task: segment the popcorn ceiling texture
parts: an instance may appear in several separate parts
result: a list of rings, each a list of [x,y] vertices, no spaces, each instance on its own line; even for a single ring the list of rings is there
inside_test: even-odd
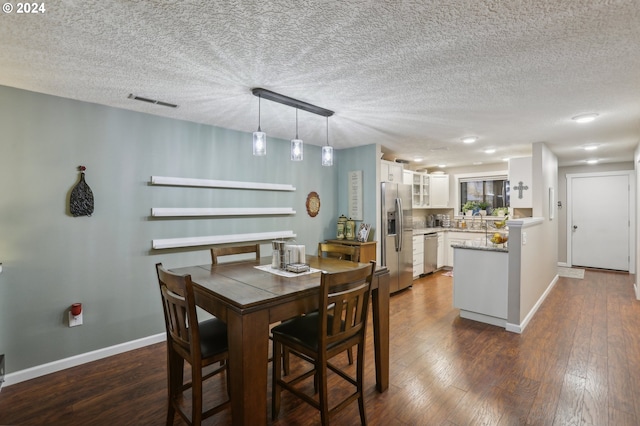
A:
[[[411,158],[417,154],[427,157],[427,166],[443,162],[467,164],[477,160],[482,148],[497,147],[496,157],[530,155],[530,143],[544,141],[560,158],[560,164],[569,163],[578,146],[588,143],[611,143],[607,156],[617,160],[630,160],[638,140],[640,117],[640,7],[638,0],[437,1],[329,1],[158,1],[71,0],[45,3],[45,14],[3,13],[0,17],[0,84],[90,102],[250,132],[257,128],[258,102],[249,89],[260,86],[337,112],[330,120],[331,143],[336,149],[379,142],[389,157]],[[271,137],[292,138],[295,130],[295,110],[266,100],[262,104],[262,129]],[[304,142],[322,146],[326,140],[325,118],[300,111],[299,132]],[[596,111],[602,116],[586,130],[571,123],[572,115]],[[175,109],[128,100],[129,93],[180,105]],[[482,137],[478,144],[463,147],[459,138],[472,134]]]

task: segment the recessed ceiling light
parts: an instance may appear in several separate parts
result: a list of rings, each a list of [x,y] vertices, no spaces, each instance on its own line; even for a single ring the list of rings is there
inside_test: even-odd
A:
[[[423,160],[423,158],[421,157],[415,157],[414,160],[416,162],[422,162]]]
[[[506,157],[501,160],[506,162],[510,160],[508,157]]]
[[[461,139],[465,144],[470,144],[476,142],[478,139],[478,137],[474,136],[468,136],[470,137],[465,137]]]
[[[486,149],[484,152],[487,154],[492,154],[496,152],[496,150],[494,149]]]
[[[479,161],[475,162],[473,162],[473,165],[480,165],[484,163],[480,161]]]
[[[588,160],[586,161],[588,165],[589,164],[597,164],[598,162],[598,160],[596,159],[591,159],[593,160]]]
[[[598,149],[598,146],[596,145],[587,145],[589,146],[584,146],[583,149],[587,151],[592,151]]]
[[[441,164],[437,166],[440,168],[446,168],[446,165],[445,164]]]
[[[572,116],[572,120],[576,121],[578,123],[586,123],[590,122],[594,120],[598,117],[598,113],[591,113],[587,114],[584,114],[573,117]]]

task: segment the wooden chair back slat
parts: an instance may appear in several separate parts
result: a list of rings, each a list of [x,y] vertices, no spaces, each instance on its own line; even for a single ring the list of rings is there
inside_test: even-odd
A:
[[[259,243],[254,245],[236,246],[219,247],[215,247],[211,248],[211,252],[212,264],[218,264],[219,259],[218,258],[223,256],[236,255],[242,254],[255,253],[255,260],[259,262],[260,256],[260,247]]]
[[[352,246],[329,243],[319,243],[318,248],[318,257],[333,257],[344,260],[349,260],[354,262],[358,262],[359,258],[360,248],[357,246]]]

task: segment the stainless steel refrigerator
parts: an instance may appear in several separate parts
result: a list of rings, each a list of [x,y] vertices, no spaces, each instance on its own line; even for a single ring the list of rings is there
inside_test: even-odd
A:
[[[381,251],[382,265],[388,268],[390,275],[390,291],[395,292],[406,288],[412,285],[413,275],[413,242],[411,185],[400,184],[384,181],[381,185],[381,215],[382,219],[381,230]]]

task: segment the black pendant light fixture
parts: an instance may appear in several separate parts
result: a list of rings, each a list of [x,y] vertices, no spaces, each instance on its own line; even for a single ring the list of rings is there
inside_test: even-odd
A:
[[[311,104],[274,92],[261,88],[253,88],[252,93],[256,96],[296,108],[296,138],[291,140],[291,160],[296,161],[303,161],[303,141],[298,136],[298,109],[304,110],[311,113],[327,117],[327,146],[322,147],[322,164],[329,166],[333,164],[333,148],[328,143],[328,117],[334,115],[333,111]],[[254,155],[266,155],[266,134],[261,131],[259,121],[258,131],[254,133]],[[264,154],[256,154],[256,135],[261,133],[264,137]],[[325,153],[330,160],[330,164],[325,164]]]
[[[322,166],[333,166],[333,154],[334,156],[333,148],[329,144],[329,121],[327,116],[326,119],[326,145],[322,147],[321,158]]]
[[[259,120],[258,127],[257,131],[253,133],[253,156],[265,156],[267,147],[266,142],[267,144],[266,137],[266,133],[261,130],[261,96],[257,96],[259,97]]]

